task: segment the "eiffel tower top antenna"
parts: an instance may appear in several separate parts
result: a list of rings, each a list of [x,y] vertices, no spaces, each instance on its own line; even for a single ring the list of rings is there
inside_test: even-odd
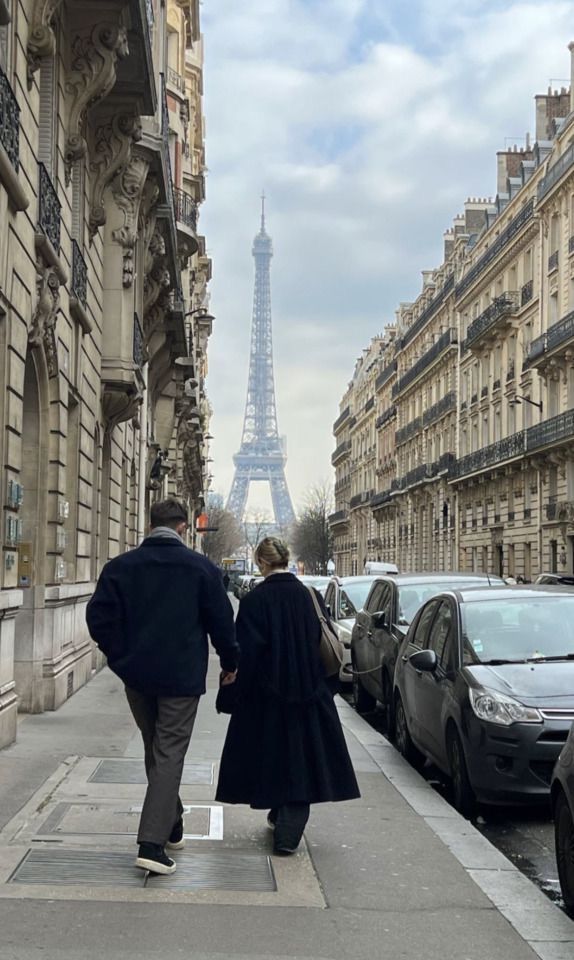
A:
[[[261,232],[265,232],[265,203],[266,197],[264,189],[261,195],[261,201],[262,205],[261,212]]]

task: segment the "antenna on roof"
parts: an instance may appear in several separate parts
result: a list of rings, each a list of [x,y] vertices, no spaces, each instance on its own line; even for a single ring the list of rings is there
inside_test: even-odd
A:
[[[265,203],[266,195],[263,189],[261,196],[261,231],[264,232],[265,230]]]

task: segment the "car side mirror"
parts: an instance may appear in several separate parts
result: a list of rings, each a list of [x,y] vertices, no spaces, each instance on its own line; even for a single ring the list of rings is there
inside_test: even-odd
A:
[[[414,652],[409,658],[409,662],[416,670],[424,672],[432,672],[436,669],[438,661],[435,651],[430,649],[425,649]]]
[[[385,627],[386,619],[384,611],[379,611],[374,613],[372,617],[372,624],[375,629],[380,629]]]

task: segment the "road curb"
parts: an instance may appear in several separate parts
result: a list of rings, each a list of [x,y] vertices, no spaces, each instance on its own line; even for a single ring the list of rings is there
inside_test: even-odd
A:
[[[571,960],[574,955],[574,922],[563,913],[503,854],[467,820],[433,789],[427,781],[408,764],[389,741],[376,731],[340,696],[336,701],[343,726],[355,737],[387,779],[444,844],[473,880],[541,960]]]

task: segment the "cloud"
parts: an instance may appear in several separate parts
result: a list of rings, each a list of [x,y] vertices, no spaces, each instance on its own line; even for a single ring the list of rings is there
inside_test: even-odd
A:
[[[533,125],[533,95],[546,89],[549,78],[569,75],[568,43],[574,16],[574,0],[547,0],[544,4],[502,0],[354,0],[220,0],[202,8],[206,51],[206,91],[208,198],[200,219],[214,263],[211,306],[217,318],[210,347],[209,391],[214,409],[215,486],[227,494],[233,475],[232,454],[239,448],[247,379],[253,280],[252,241],[259,224],[259,194],[264,186],[268,196],[268,229],[273,238],[272,284],[277,401],[280,430],[288,437],[288,481],[294,501],[301,502],[306,486],[330,473],[331,427],[358,354],[393,317],[398,302],[415,298],[420,289],[420,270],[438,265],[442,255],[442,234],[469,195],[491,195],[495,190],[495,153],[509,137],[521,137]]]

